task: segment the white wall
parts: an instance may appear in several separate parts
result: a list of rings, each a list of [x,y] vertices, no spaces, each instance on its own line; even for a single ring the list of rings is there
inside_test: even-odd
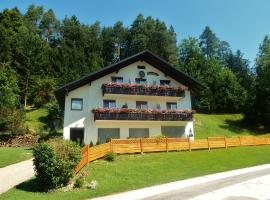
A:
[[[80,128],[84,127],[85,131],[84,139],[86,144],[91,141],[96,142],[97,138],[97,128],[120,128],[120,137],[128,137],[128,128],[150,128],[150,135],[161,135],[161,122],[133,122],[107,121],[103,123],[94,121],[94,117],[92,112],[92,108],[103,107],[103,100],[106,99],[116,100],[117,107],[122,107],[126,102],[130,108],[136,108],[136,101],[148,101],[148,107],[155,108],[157,104],[160,104],[161,109],[166,109],[166,102],[177,102],[177,107],[184,109],[191,109],[190,91],[185,91],[185,98],[167,97],[137,96],[129,95],[122,95],[114,96],[106,95],[103,97],[101,88],[101,84],[111,82],[111,76],[119,76],[124,78],[124,82],[128,82],[135,83],[135,78],[139,78],[138,73],[141,69],[137,69],[138,64],[146,67],[145,72],[148,85],[153,83],[159,84],[161,80],[171,80],[172,86],[180,86],[181,84],[169,77],[164,75],[164,73],[145,62],[139,61],[119,70],[118,73],[115,72],[94,81],[79,88],[69,92],[65,99],[64,131],[64,138],[68,139],[71,126]],[[83,98],[83,111],[77,111],[71,110],[71,98]],[[164,122],[176,126],[182,126],[186,124],[182,122]],[[149,71],[158,73],[160,76],[146,75]]]

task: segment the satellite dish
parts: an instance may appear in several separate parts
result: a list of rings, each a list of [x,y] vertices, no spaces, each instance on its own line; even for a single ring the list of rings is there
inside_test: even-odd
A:
[[[145,72],[143,71],[139,71],[139,75],[141,78],[145,77]]]

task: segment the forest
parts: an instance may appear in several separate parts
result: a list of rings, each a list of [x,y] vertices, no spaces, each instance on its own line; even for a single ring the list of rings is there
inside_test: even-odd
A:
[[[122,22],[117,20],[113,26],[101,26],[101,22],[97,21],[91,24],[81,23],[76,16],[66,17],[62,20],[58,19],[52,9],[46,9],[42,6],[30,5],[24,14],[18,8],[6,9],[0,12],[0,138],[16,134],[23,134],[29,131],[24,122],[26,107],[45,107],[49,110],[48,121],[48,126],[51,132],[55,131],[55,120],[62,121],[63,115],[54,96],[54,92],[57,87],[88,74],[108,65],[146,49],[151,51],[202,83],[204,88],[199,95],[193,97],[193,106],[198,113],[243,113],[247,123],[270,130],[270,37],[267,35],[263,38],[258,51],[254,66],[251,66],[250,61],[244,58],[243,53],[239,50],[233,51],[228,42],[219,38],[209,26],[205,27],[198,38],[190,37],[178,41],[173,26],[169,26],[164,22],[153,17],[139,14],[129,26],[124,26]]]

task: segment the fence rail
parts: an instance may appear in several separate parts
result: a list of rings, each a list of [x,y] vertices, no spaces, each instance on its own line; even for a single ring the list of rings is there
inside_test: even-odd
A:
[[[232,137],[209,137],[206,139],[191,140],[188,138],[144,138],[122,139],[111,139],[110,142],[91,147],[87,145],[82,148],[82,158],[78,165],[77,165],[75,169],[75,173],[79,172],[87,163],[92,161],[103,157],[109,152],[114,152],[119,154],[136,153],[170,151],[178,151],[185,150],[190,151],[200,149],[208,149],[210,150],[216,148],[225,148],[241,146],[246,146],[263,145],[270,144],[270,136],[234,136]]]

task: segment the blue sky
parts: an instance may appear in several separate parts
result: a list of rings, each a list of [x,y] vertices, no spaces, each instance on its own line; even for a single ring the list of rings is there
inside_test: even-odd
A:
[[[15,6],[19,7],[22,12],[25,12],[28,6],[33,3],[37,5],[44,5],[46,9],[53,8],[58,18],[62,19],[66,16],[76,15],[80,21],[90,24],[98,20],[103,25],[113,25],[116,21],[120,20],[128,27],[139,13],[165,21],[167,25],[173,25],[177,34],[178,41],[189,36],[193,36],[198,37],[206,25],[210,26],[220,39],[229,42],[233,50],[239,49],[244,53],[244,57],[248,59],[253,63],[257,53],[259,45],[266,34],[270,34],[270,0],[203,0],[121,0],[57,0],[0,0],[0,10],[7,8],[11,8]]]

